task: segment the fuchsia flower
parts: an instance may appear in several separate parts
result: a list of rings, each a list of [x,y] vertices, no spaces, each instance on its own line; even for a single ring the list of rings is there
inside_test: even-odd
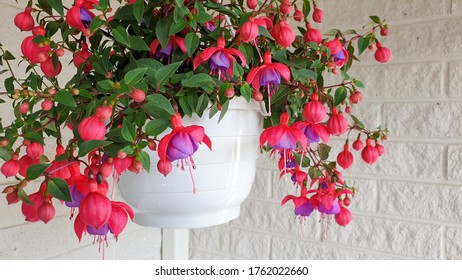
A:
[[[97,229],[99,229],[108,222],[111,215],[112,209],[111,203],[109,199],[104,195],[96,191],[90,191],[80,203],[79,208],[79,215],[82,221],[87,225],[89,225]]]
[[[38,44],[32,41],[38,36],[44,36],[46,33],[44,26],[36,26],[32,31],[33,35],[25,38],[21,44],[21,51],[24,56],[33,64],[45,62],[49,57],[49,53],[51,50],[50,44]]]
[[[372,145],[372,139],[368,138],[366,141],[366,145],[364,149],[362,150],[361,155],[363,160],[370,165],[371,165],[376,162],[379,156],[379,152],[378,152],[377,148]]]
[[[25,11],[22,12],[17,14],[14,19],[14,24],[22,31],[31,31],[34,27],[34,20],[32,16],[31,15],[32,8],[30,6],[26,6]]]
[[[106,132],[106,127],[104,123],[99,116],[91,116],[86,118],[81,121],[78,127],[78,131],[80,136],[84,141],[93,140],[103,140],[105,136]]]
[[[337,159],[337,163],[344,169],[346,169],[350,167],[353,163],[354,159],[353,155],[349,150],[349,145],[347,144],[344,145],[344,150],[338,154]]]
[[[273,25],[272,24],[271,20],[265,16],[259,17],[260,18],[255,18],[251,15],[248,20],[242,26],[238,31],[240,37],[239,37],[243,42],[248,43],[254,41],[257,36],[259,31],[258,27],[261,26],[267,29],[271,29]]]
[[[315,4],[314,9],[312,16],[313,21],[318,22],[316,23],[320,23],[322,22],[324,18],[324,14],[323,10],[319,9]]]
[[[77,67],[78,67],[82,64],[84,64],[84,71],[86,72],[90,72],[93,68],[92,64],[89,62],[89,58],[93,55],[92,54],[88,49],[88,45],[86,43],[82,43],[81,50],[75,53],[73,57],[73,64]]]
[[[277,43],[281,45],[282,47],[286,48],[292,45],[292,44],[295,40],[295,34],[291,26],[283,19],[282,18],[271,30],[271,34]]]
[[[220,80],[223,75],[225,78],[234,76],[234,62],[237,60],[232,56],[237,56],[241,61],[243,68],[246,64],[246,60],[244,55],[239,51],[233,48],[225,48],[225,39],[222,37],[220,37],[217,42],[217,46],[207,48],[202,52],[195,57],[193,61],[193,66],[194,70],[200,65],[206,61],[207,61],[210,69],[210,74],[218,74]]]
[[[325,43],[324,42],[324,46],[328,47],[331,51],[331,55],[334,59],[334,63],[336,67],[341,68],[348,62],[349,56],[348,52],[344,49],[338,38],[336,38],[332,40]]]
[[[53,78],[60,74],[60,73],[62,69],[62,65],[60,61],[59,62],[58,60],[56,65],[53,64],[53,61],[51,57],[48,58],[48,59],[40,64],[40,68],[47,78]]]
[[[30,158],[35,159],[39,159],[44,153],[44,147],[42,144],[35,142],[33,142],[29,144],[26,149],[26,153]]]
[[[391,52],[388,48],[384,47],[379,43],[376,44],[377,48],[377,49],[374,55],[375,58],[378,62],[383,63],[387,62],[390,58],[391,56]]]
[[[17,154],[14,154],[11,159],[7,161],[2,165],[1,170],[2,174],[7,178],[13,176],[14,176],[19,172],[20,168]]]
[[[76,28],[84,33],[89,31],[90,24],[94,16],[94,14],[89,11],[89,1],[76,0],[75,5],[68,10],[66,16],[66,20],[71,28]]]
[[[270,127],[265,129],[260,136],[260,145],[263,146],[266,142],[271,148],[278,149],[289,150],[293,150],[297,148],[297,144],[298,142],[304,151],[308,145],[307,140],[305,136],[299,129],[292,127],[288,126],[289,117],[288,112],[283,112],[280,117],[280,124],[276,126]]]
[[[330,136],[325,126],[321,123],[325,118],[327,114],[325,106],[320,102],[318,100],[318,94],[312,94],[310,102],[307,103],[304,108],[303,115],[306,121],[295,123],[293,126],[301,130],[305,135],[309,143],[318,143],[321,139],[326,143],[328,143]]]
[[[332,114],[327,123],[326,127],[328,132],[333,135],[338,136],[344,133],[348,128],[348,122],[345,118],[342,112],[339,113],[337,108],[335,107],[330,110]]]
[[[158,60],[169,62],[171,57],[178,48],[184,53],[188,52],[186,46],[184,42],[184,38],[174,35],[172,35],[169,40],[166,46],[167,47],[161,48],[159,40],[157,38],[151,43],[150,48],[151,54],[155,56]]]
[[[319,45],[322,41],[322,36],[321,32],[317,29],[312,28],[310,22],[309,24],[307,21],[306,26],[307,31],[305,32],[304,37],[305,42],[313,42]]]
[[[281,203],[281,207],[282,206],[291,200],[294,204],[295,208],[294,211],[295,215],[299,215],[305,217],[309,216],[313,211],[315,208],[308,197],[307,196],[310,192],[314,192],[314,190],[308,190],[307,188],[303,187],[302,186],[300,196],[288,195],[284,197]]]
[[[247,0],[246,2],[247,6],[251,9],[255,9],[256,8],[258,4],[258,0]]]
[[[28,168],[32,165],[37,164],[40,162],[39,158],[33,159],[27,155],[23,155],[19,160],[19,167],[20,165],[19,173],[21,176],[26,177],[26,173]]]
[[[352,219],[352,215],[350,211],[346,208],[343,201],[341,199],[339,202],[340,209],[339,213],[335,214],[335,220],[337,224],[341,226],[345,226],[349,224],[350,223]]]
[[[63,161],[58,161],[54,160],[51,165],[47,171],[50,173],[52,177],[55,177],[60,178],[65,180],[70,179],[71,175],[68,165],[69,162],[67,160]],[[60,155],[64,154],[65,150],[63,146],[62,145],[58,145],[56,149],[56,157]]]
[[[210,139],[204,132],[203,126],[193,125],[185,127],[182,124],[182,120],[181,115],[178,113],[170,118],[173,126],[173,130],[162,138],[158,146],[158,153],[160,160],[157,166],[160,172],[166,176],[171,170],[171,165],[165,162],[171,162],[176,160],[180,160],[183,169],[186,163],[191,173],[191,166],[195,169],[195,164],[192,155],[198,150],[199,144],[205,143],[212,151],[212,144]],[[193,179],[193,192],[196,193],[196,187]]]

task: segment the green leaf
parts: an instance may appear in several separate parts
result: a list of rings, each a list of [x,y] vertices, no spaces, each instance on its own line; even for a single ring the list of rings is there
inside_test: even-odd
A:
[[[309,172],[309,177],[313,180],[322,176],[322,174],[318,169],[314,167],[310,167]]]
[[[34,204],[30,199],[29,197],[25,192],[23,188],[19,187],[17,190],[17,194],[19,199],[23,202],[30,205],[34,205]]]
[[[258,26],[259,34],[266,37],[274,40],[274,39],[266,28],[262,26]]]
[[[111,32],[115,40],[127,46],[130,46],[129,36],[125,28],[121,26],[119,26]]]
[[[141,162],[144,169],[148,172],[150,172],[151,163],[150,162],[150,157],[148,153],[144,151],[140,151],[137,156],[137,160]]]
[[[353,82],[356,87],[361,88],[365,88],[364,84],[362,82],[358,80],[354,80]]]
[[[114,128],[116,129],[111,129],[106,135],[107,138],[112,141],[118,143],[125,143],[126,141],[122,135],[121,128]]]
[[[301,167],[306,168],[310,166],[310,161],[309,157],[305,155],[304,157],[303,155],[303,161],[302,159],[302,155],[298,154],[299,153],[294,153],[294,155],[296,162],[300,164],[301,161]]]
[[[131,49],[139,51],[149,51],[150,49],[146,42],[142,39],[139,37],[134,35],[129,37],[129,43],[128,45]]]
[[[36,164],[29,167],[26,172],[26,178],[29,180],[34,180],[41,176],[51,165],[51,163],[48,163],[44,164]],[[51,169],[50,171],[52,171]]]
[[[0,147],[0,158],[5,161],[6,161],[10,160],[14,153],[14,152],[12,148],[8,146],[3,146],[5,147]]]
[[[90,152],[98,148],[104,147],[112,143],[111,141],[97,140],[91,140],[83,142],[79,147],[78,157],[82,157],[84,156]]]
[[[210,8],[219,12],[227,15],[233,18],[234,19],[238,19],[238,17],[236,13],[232,10],[218,3],[210,2],[206,2],[208,3],[204,3],[204,6]]]
[[[166,16],[168,17],[161,18],[158,22],[156,26],[155,31],[156,37],[157,37],[162,48],[166,47],[170,37],[169,33],[172,22],[173,21],[172,16]]]
[[[136,68],[126,73],[124,79],[125,83],[132,86],[140,81],[144,76],[147,70],[147,68]]]
[[[325,144],[319,144],[319,155],[322,161],[323,160],[327,160],[329,156],[330,150],[331,152],[331,147]]]
[[[341,75],[343,80],[350,80],[351,78],[347,73],[346,71],[341,70]]]
[[[244,83],[240,88],[240,93],[242,97],[244,97],[247,102],[249,102],[251,100],[252,96],[252,90],[248,83]]]
[[[193,88],[200,87],[204,86],[208,84],[213,84],[214,82],[212,77],[208,74],[203,73],[199,73],[190,77],[189,79],[184,80],[183,79],[181,83],[183,87],[191,87]]]
[[[100,17],[95,17],[91,22],[90,26],[90,30],[91,32],[95,32],[98,29],[103,25],[104,25],[105,21],[104,20],[99,18]]]
[[[185,37],[185,38],[184,42],[187,49],[188,56],[191,57],[199,45],[200,41],[199,37],[194,33],[188,33]]]
[[[44,139],[41,135],[34,131],[29,131],[23,135],[24,138],[33,142],[35,142],[39,143],[45,146]]]
[[[220,122],[224,116],[225,116],[227,111],[229,107],[229,100],[226,100],[224,104],[223,103],[219,118],[218,122]]]
[[[138,0],[132,5],[133,7],[133,14],[136,19],[139,22],[137,23],[141,23],[145,9],[145,4],[144,0]]]
[[[5,79],[4,84],[4,86],[7,92],[11,94],[15,93],[14,92],[14,78],[12,77],[8,77],[10,78]]]
[[[157,109],[165,111],[171,115],[175,115],[175,112],[169,100],[164,96],[160,94],[152,94],[147,97],[147,100]]]
[[[304,16],[305,18],[309,15],[311,7],[310,2],[309,0],[303,0],[303,8],[302,6]]]
[[[97,85],[106,90],[112,90],[113,88],[114,82],[111,80],[102,80],[97,82]]]
[[[126,141],[130,142],[134,142],[136,135],[136,129],[131,122],[126,119],[124,119],[121,130],[122,136]]]
[[[145,128],[146,132],[149,136],[157,136],[168,128],[170,124],[170,121],[168,120],[158,119],[154,119],[147,123]]]
[[[363,129],[365,127],[363,123],[356,117],[355,116],[350,114],[351,117],[355,123],[356,126],[358,126],[358,128]]]
[[[71,202],[72,201],[68,185],[63,179],[57,178],[53,178],[48,181],[47,188],[48,192],[55,198],[60,200],[65,201]]]
[[[61,90],[55,95],[54,99],[59,103],[70,107],[77,107],[77,106],[74,99],[72,95],[69,91],[65,90]]]
[[[64,16],[64,13],[63,4],[61,0],[48,0],[48,4],[62,16]]]
[[[381,22],[380,18],[377,16],[370,16],[371,20],[375,23],[380,24]]]
[[[51,37],[59,30],[60,26],[61,25],[57,22],[55,21],[51,21],[47,23],[46,28],[46,33],[47,37]]]
[[[170,27],[168,35],[170,36],[180,32],[186,28],[188,24],[188,22],[184,19],[182,19],[178,22],[173,22]]]
[[[370,44],[371,37],[363,37],[358,39],[358,49],[359,55],[360,55],[367,49]]]
[[[163,85],[167,83],[168,79],[172,76],[183,62],[181,60],[180,62],[176,62],[162,67],[156,71],[155,78],[157,82],[157,85],[158,87]]]
[[[335,91],[334,102],[334,106],[338,106],[339,105],[346,99],[347,95],[347,91],[345,87],[340,87]]]

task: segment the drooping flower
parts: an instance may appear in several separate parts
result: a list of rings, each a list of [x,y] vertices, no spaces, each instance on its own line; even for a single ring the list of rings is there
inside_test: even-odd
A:
[[[247,6],[251,9],[255,9],[256,8],[258,4],[258,0],[247,0],[246,2]]]
[[[112,206],[110,200],[104,195],[96,191],[90,191],[81,202],[79,206],[79,214],[80,218],[85,224],[99,229],[108,222],[111,215],[112,210]]]
[[[362,151],[361,154],[363,160],[367,163],[371,165],[376,162],[379,156],[379,151],[378,153],[377,148],[372,145],[372,141],[369,137],[366,141],[366,145]]]
[[[280,117],[280,124],[272,127],[267,128],[261,133],[260,138],[260,146],[263,146],[266,142],[272,148],[276,149],[293,150],[297,148],[297,143],[299,143],[303,150],[307,148],[307,140],[304,134],[299,130],[297,128],[291,127],[288,124],[290,118],[287,112],[283,112]]]
[[[332,40],[325,43],[324,44],[325,46],[329,48],[331,52],[331,56],[333,57],[333,61],[336,67],[338,68],[342,68],[348,62],[349,56],[348,52],[344,49],[338,38],[336,38]]]
[[[90,72],[93,68],[92,64],[89,62],[89,58],[93,55],[92,54],[88,49],[88,45],[86,43],[82,43],[81,50],[75,53],[73,57],[73,64],[77,67],[78,67],[82,64],[84,64],[84,72]]]
[[[346,169],[350,167],[353,163],[354,159],[353,155],[349,150],[349,145],[347,144],[344,145],[344,150],[338,154],[337,159],[337,163],[344,169]]]
[[[48,201],[45,201],[38,207],[37,212],[37,218],[42,221],[46,224],[55,217],[55,209],[51,201],[51,198],[48,198]]]
[[[171,57],[175,51],[179,48],[183,53],[187,52],[186,44],[185,46],[184,38],[174,35],[172,35],[169,40],[167,44],[164,48],[162,48],[158,39],[154,39],[150,46],[150,50],[152,55],[153,55],[158,59],[165,62],[170,62]]]
[[[62,69],[62,65],[60,61],[58,60],[54,65],[52,57],[49,57],[48,59],[40,64],[40,68],[47,78],[53,78],[60,74],[60,73]]]
[[[324,14],[323,10],[319,9],[315,4],[312,16],[313,21],[318,22],[316,23],[320,23],[322,22],[324,18]]]
[[[7,161],[2,165],[1,170],[2,174],[7,178],[13,176],[14,176],[19,173],[20,168],[17,154],[14,154],[11,159]]]
[[[56,161],[56,158],[52,163],[52,165],[48,168],[47,172],[49,172],[52,177],[60,178],[66,180],[70,178],[71,174],[69,169],[68,160],[62,161]],[[56,157],[65,153],[65,149],[62,145],[58,145],[56,149]]]
[[[305,135],[309,143],[318,143],[321,139],[326,143],[328,143],[330,136],[325,126],[321,123],[325,118],[327,114],[325,106],[321,102],[317,101],[319,100],[318,94],[315,93],[311,95],[311,99],[304,107],[303,115],[306,121],[296,122],[293,126],[301,130]]]
[[[86,118],[81,121],[78,127],[78,131],[80,136],[84,141],[93,140],[103,140],[105,136],[106,132],[106,127],[104,123],[99,117],[95,116],[91,116]]]
[[[296,8],[294,13],[293,16],[294,20],[298,22],[301,22],[303,20],[304,16],[302,11],[297,8]]]
[[[77,0],[74,6],[71,7],[67,12],[66,17],[66,21],[71,28],[75,28],[85,33],[89,32],[90,24],[94,16],[95,15],[88,10],[88,5],[81,0]],[[84,1],[87,3],[89,1]]]
[[[14,24],[22,31],[31,31],[34,27],[34,20],[32,16],[31,15],[32,8],[30,6],[26,6],[25,11],[22,12],[17,14],[14,19]]]
[[[339,113],[337,108],[335,106],[331,111],[332,114],[328,121],[326,126],[327,130],[330,134],[338,136],[344,133],[348,128],[348,122],[345,118],[342,112]]]
[[[283,19],[282,18],[271,30],[271,34],[277,43],[283,47],[286,48],[292,45],[292,44],[295,40],[295,34],[291,26]]]
[[[259,26],[263,27],[267,29],[271,29],[273,25],[272,24],[271,20],[265,16],[259,17],[260,18],[255,18],[251,15],[249,18],[242,26],[238,31],[240,40],[241,40],[246,43],[253,42],[258,35],[259,33]]]
[[[33,159],[37,159],[41,157],[44,153],[44,146],[41,144],[37,142],[31,142],[26,148],[26,153],[29,157]]]
[[[19,167],[20,165],[19,173],[21,176],[26,177],[26,174],[27,170],[31,165],[38,164],[40,160],[38,159],[40,158],[33,159],[27,155],[23,155],[19,160]]]
[[[40,45],[32,41],[39,35],[33,35],[25,38],[21,44],[21,51],[24,56],[33,64],[42,63],[46,61],[49,57],[49,53],[51,49],[50,45],[48,44],[40,44]]]
[[[352,215],[350,211],[345,207],[344,202],[340,200],[339,203],[340,209],[339,213],[335,214],[335,220],[337,224],[344,227],[350,223],[352,219]]]
[[[110,219],[109,217],[108,223],[110,230],[113,234],[116,239],[117,239],[119,234],[123,231],[127,223],[129,217],[133,222],[134,218],[134,212],[132,208],[130,206],[123,202],[113,202],[115,201],[111,202],[112,209]]]
[[[378,62],[383,63],[387,62],[389,60],[391,56],[391,52],[388,48],[384,47],[379,43],[377,43],[377,49],[374,55],[375,58]]]
[[[308,216],[313,212],[314,208],[314,207],[307,196],[310,192],[314,192],[311,189],[311,191],[304,187],[301,187],[301,192],[299,196],[289,195],[285,196],[281,203],[281,207],[289,201],[293,202],[295,207],[294,212],[297,215],[304,216],[304,217]]]
[[[241,61],[242,66],[246,66],[246,60],[244,55],[239,51],[233,48],[225,48],[225,39],[222,37],[220,37],[217,42],[217,46],[207,48],[196,56],[193,61],[193,68],[196,69],[200,65],[206,61],[207,61],[210,69],[210,74],[218,74],[219,78],[224,77],[225,79],[234,76],[234,63],[236,60],[233,56],[238,57]]]
[[[307,29],[304,35],[304,38],[305,42],[313,42],[319,45],[322,41],[322,36],[321,32],[317,29],[312,28],[310,23],[307,22],[306,25],[306,29]]]
[[[30,195],[29,196],[30,201],[34,204],[28,204],[24,202],[23,202],[21,206],[21,210],[23,214],[26,218],[25,220],[31,222],[35,222],[39,221],[37,214],[39,206],[43,204],[44,198],[44,192],[46,189],[46,183],[44,182],[40,185],[40,189],[37,192]]]
[[[160,160],[157,166],[160,167],[159,171],[166,176],[168,174],[167,171],[171,170],[171,166],[165,164],[166,160],[170,162],[179,160],[183,169],[186,164],[191,172],[191,168],[195,168],[195,164],[192,155],[198,150],[199,144],[205,143],[212,151],[212,144],[210,138],[204,133],[204,129],[202,126],[194,125],[183,127],[181,114],[177,113],[173,117],[172,115],[171,120],[173,127],[172,131],[161,139],[158,146],[158,153]],[[193,179],[193,192],[196,193],[196,187]]]
[[[352,145],[354,150],[359,151],[363,148],[363,143],[359,137],[358,138],[358,139],[354,141],[353,145]]]

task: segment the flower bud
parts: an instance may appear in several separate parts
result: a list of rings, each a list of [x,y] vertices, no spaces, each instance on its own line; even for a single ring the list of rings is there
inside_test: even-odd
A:
[[[335,215],[335,220],[337,224],[341,226],[345,226],[349,224],[350,223],[352,219],[352,215],[350,211],[345,207],[342,205],[341,205],[339,213]]]
[[[172,163],[170,161],[166,160],[165,161],[159,160],[157,164],[157,168],[159,172],[165,176],[167,176],[172,170]]]
[[[311,97],[311,101],[306,104],[304,108],[303,115],[304,116],[306,121],[313,123],[319,123],[323,121],[326,116],[326,109],[324,105],[320,102],[318,100],[318,94],[314,93]]]
[[[14,204],[19,202],[20,200],[17,193],[17,190],[14,190],[16,191],[7,194],[6,197],[6,198],[8,205]]]
[[[388,28],[386,27],[381,27],[380,30],[380,34],[383,36],[387,36],[388,34]]]
[[[227,88],[224,94],[227,98],[232,98],[235,94],[234,88],[232,87],[228,87],[230,88]]]
[[[376,162],[379,156],[379,154],[377,150],[373,145],[372,147],[372,141],[369,137],[366,142],[366,147],[362,150],[361,155],[363,160],[367,163],[371,165],[375,162]]]
[[[251,9],[255,9],[256,8],[258,4],[258,0],[247,0],[247,2],[246,2],[248,7]]]
[[[363,147],[363,141],[362,143],[361,139],[357,138],[359,139],[355,140],[352,146],[354,150],[358,151],[362,149]]]
[[[91,116],[82,120],[78,127],[78,130],[79,134],[84,141],[93,140],[103,140],[105,136],[106,132],[106,128],[105,123],[101,121],[99,117],[95,116]]]
[[[350,96],[350,101],[354,104],[356,104],[363,100],[363,96],[361,92],[360,91],[357,91],[353,92]]]
[[[391,52],[388,48],[384,47],[382,47],[380,43],[377,43],[377,49],[374,55],[375,58],[378,62],[383,63],[387,62],[390,58],[391,56]]]
[[[103,121],[108,120],[112,115],[112,106],[110,105],[106,105],[108,106],[101,106],[96,109],[95,116],[100,118],[102,122]]]
[[[324,14],[323,10],[320,9],[316,6],[314,6],[314,10],[312,16],[313,21],[318,22],[316,23],[320,23],[322,22],[324,18]]]
[[[53,78],[60,74],[60,73],[62,69],[62,65],[60,61],[58,61],[56,66],[54,65],[51,57],[48,58],[48,59],[40,64],[40,68],[47,78]]]
[[[354,159],[353,154],[349,151],[349,147],[348,144],[345,144],[344,146],[344,150],[340,153],[338,154],[337,159],[337,163],[344,169],[346,169],[350,167],[353,163]]]
[[[313,42],[319,45],[322,41],[322,36],[321,32],[317,29],[311,28],[311,25],[308,23],[306,24],[307,30],[304,35],[304,38],[305,42]]]
[[[332,114],[330,118],[327,123],[326,129],[330,134],[338,136],[344,133],[348,128],[348,123],[344,116],[342,112],[338,113],[337,107],[333,107],[335,108],[332,108]]]
[[[252,93],[252,99],[253,99],[258,102],[262,101],[263,100],[263,96],[261,92],[257,91],[254,90]]]
[[[31,7],[27,6],[25,9],[25,11],[17,14],[14,19],[14,24],[22,31],[29,31],[33,30],[34,26],[34,20],[32,16],[31,15]]]
[[[278,23],[275,25],[271,31],[271,34],[277,43],[283,47],[286,48],[292,45],[292,44],[295,40],[295,34],[291,26],[283,19]]]
[[[295,21],[300,22],[303,20],[304,16],[302,11],[297,8],[294,13],[293,17]]]
[[[35,159],[39,159],[44,153],[44,146],[41,144],[36,142],[32,142],[32,143],[28,145],[26,149],[26,153],[30,158]]]
[[[53,102],[51,100],[47,99],[48,100],[44,100],[41,104],[41,108],[46,111],[50,110],[53,106]]]
[[[375,147],[377,150],[379,156],[383,155],[384,151],[384,147],[381,144],[380,145],[376,139],[375,143]]]
[[[29,102],[25,102],[21,104],[19,108],[19,112],[23,114],[24,114],[28,113],[29,109]]]
[[[49,202],[45,202],[40,205],[37,211],[37,215],[38,219],[42,221],[46,224],[55,217],[55,209],[53,205]]]
[[[2,165],[1,170],[2,174],[7,178],[13,176],[14,176],[18,173],[20,168],[18,159],[18,155],[13,155],[13,157]]]
[[[146,96],[145,92],[141,90],[138,89],[134,89],[131,94],[132,98],[135,102],[143,102],[145,100]]]

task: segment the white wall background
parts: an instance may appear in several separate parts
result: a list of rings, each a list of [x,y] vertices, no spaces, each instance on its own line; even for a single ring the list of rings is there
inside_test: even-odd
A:
[[[360,163],[359,157],[348,178],[356,182],[358,190],[351,207],[354,217],[352,223],[344,229],[332,223],[327,241],[320,242],[321,228],[318,216],[310,218],[303,230],[303,239],[298,237],[298,225],[294,219],[292,206],[280,207],[280,201],[288,191],[292,191],[288,184],[279,181],[275,163],[266,157],[261,158],[253,193],[243,206],[241,218],[226,225],[193,231],[191,242],[191,257],[195,259],[424,259],[458,259],[462,258],[462,145],[462,127],[460,123],[462,110],[462,0],[328,0],[317,1],[320,8],[324,9],[326,18],[322,25],[315,25],[323,31],[336,26],[342,29],[359,28],[366,23],[369,15],[380,15],[390,23],[389,37],[384,40],[384,45],[392,50],[392,58],[388,64],[380,65],[374,62],[372,53],[366,54],[363,63],[354,68],[354,73],[366,84],[367,90],[362,91],[366,99],[355,111],[374,126],[386,123],[391,131],[389,141],[385,142],[386,153],[372,168]]]
[[[379,65],[373,61],[371,53],[366,54],[362,64],[354,68],[354,73],[366,84],[365,101],[357,109],[359,115],[367,119],[367,123],[374,126],[386,123],[391,131],[390,138],[385,144],[386,153],[372,168],[358,162],[347,177],[357,183],[358,191],[351,207],[355,220],[345,229],[332,224],[327,241],[320,242],[321,229],[317,217],[311,217],[303,228],[303,239],[298,236],[298,223],[294,220],[292,207],[279,207],[282,197],[293,188],[279,180],[274,161],[263,156],[260,161],[255,185],[250,198],[244,204],[240,218],[226,225],[196,230],[191,233],[191,258],[198,259],[437,259],[462,259],[462,163],[462,126],[458,125],[462,110],[462,40],[462,0],[319,0],[318,4],[326,13],[325,23],[316,26],[326,31],[329,27],[360,28],[370,15],[378,14],[390,22],[390,34],[383,43],[393,51],[392,61],[385,65]],[[57,217],[47,225],[25,223],[18,205],[8,206],[3,201],[0,205],[0,259],[100,259],[96,246],[88,235],[78,244],[65,207],[57,207]],[[107,254],[108,259],[160,259],[160,230],[142,228],[132,224],[117,242],[111,239]],[[19,51],[17,47],[23,36],[12,25],[13,18],[26,1],[17,4],[9,0],[0,0],[0,41],[9,49]],[[9,183],[4,179],[0,179],[1,186]]]

